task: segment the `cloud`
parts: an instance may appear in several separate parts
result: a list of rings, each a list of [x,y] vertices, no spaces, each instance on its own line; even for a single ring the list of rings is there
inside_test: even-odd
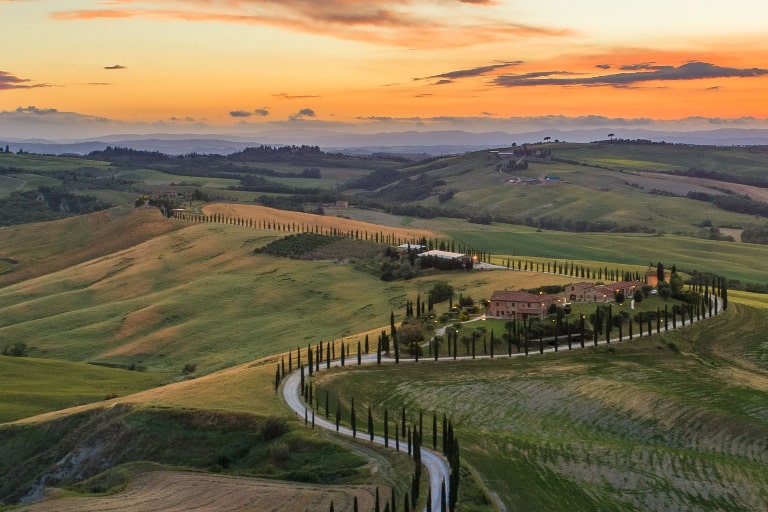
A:
[[[127,69],[127,67],[119,64],[115,64],[115,65],[110,66],[106,66],[102,69],[109,70],[122,70]]]
[[[441,79],[436,84],[452,83],[454,80],[464,78],[482,76],[493,72],[494,71],[520,65],[523,61],[506,61],[495,64],[447,72],[431,76],[415,78],[413,80],[420,81],[418,80]]]
[[[299,120],[309,118],[316,118],[316,113],[310,108],[303,108],[289,118],[292,120]]]
[[[654,81],[679,81],[718,78],[751,78],[768,75],[768,69],[756,68],[735,68],[718,66],[710,63],[693,61],[679,66],[654,66],[647,63],[629,66],[630,69],[638,69],[638,71],[633,71],[603,75],[569,77],[575,73],[553,71],[537,72],[519,75],[503,75],[494,79],[492,84],[504,87],[549,86],[609,86],[619,88]]]
[[[265,108],[256,109],[251,111],[243,110],[238,110],[230,111],[229,114],[231,117],[242,118],[246,118],[254,116],[259,116],[263,117],[269,115],[269,111]]]
[[[601,69],[606,70],[611,68],[611,65],[607,64],[597,64],[599,65],[595,65],[595,67]]]
[[[568,29],[526,25],[505,19],[505,14],[486,14],[500,2],[492,0],[449,0],[447,5],[464,6],[458,11],[447,7],[446,0],[378,0],[373,2],[361,0],[326,0],[322,1],[300,0],[158,0],[152,4],[135,0],[121,0],[117,2],[104,2],[99,9],[68,10],[52,13],[51,17],[61,21],[78,20],[144,18],[160,20],[177,20],[191,22],[233,23],[247,25],[273,26],[282,29],[340,39],[403,47],[438,48],[449,46],[455,47],[535,37],[560,37],[574,33]]]
[[[59,110],[52,108],[44,109],[40,109],[34,106],[30,106],[26,107],[19,107],[14,111],[20,114],[43,115],[48,115],[57,114]]]
[[[647,63],[641,63],[626,65],[622,65],[619,69],[623,71],[657,71],[665,68],[662,66],[652,65],[655,63],[645,62]]]
[[[296,99],[318,98],[320,96],[312,95],[289,95],[285,93],[280,93],[276,94],[273,94],[274,97],[291,100]]]
[[[28,84],[29,79],[20,78],[10,73],[4,71],[0,71],[0,90],[23,89],[45,87],[50,87],[50,84]]]

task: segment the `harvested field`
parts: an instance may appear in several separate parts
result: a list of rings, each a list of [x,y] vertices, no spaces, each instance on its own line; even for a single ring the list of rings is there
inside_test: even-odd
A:
[[[222,476],[180,472],[150,472],[138,476],[129,486],[127,490],[114,496],[100,497],[69,497],[49,500],[17,509],[26,512],[84,512],[107,511],[135,512],[212,511],[220,512],[235,511],[249,511],[292,512],[304,510],[328,510],[332,501],[336,510],[351,510],[355,495],[361,510],[374,510],[375,488],[368,486],[327,486],[290,483],[251,478]]]

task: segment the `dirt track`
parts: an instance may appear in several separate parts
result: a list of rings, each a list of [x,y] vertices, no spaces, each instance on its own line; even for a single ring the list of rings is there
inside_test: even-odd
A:
[[[291,512],[309,510],[328,511],[332,500],[337,511],[353,510],[353,497],[357,495],[359,510],[374,510],[375,488],[364,486],[328,486],[280,482],[261,479],[178,472],[149,472],[141,475],[134,480],[126,491],[116,495],[104,497],[70,497],[50,500],[18,509],[25,512],[103,512],[111,511],[130,512],[182,512],[186,511],[207,512],[252,511],[257,512]]]

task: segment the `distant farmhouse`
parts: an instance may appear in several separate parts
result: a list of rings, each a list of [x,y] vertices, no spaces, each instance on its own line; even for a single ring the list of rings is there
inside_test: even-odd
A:
[[[494,291],[491,296],[487,310],[487,316],[499,318],[520,319],[537,318],[542,319],[546,317],[549,307],[560,299],[550,295],[538,295],[524,291]]]
[[[422,268],[432,267],[445,270],[450,269],[462,269],[469,270],[473,268],[474,261],[472,257],[462,253],[457,253],[439,250],[431,250],[417,254],[421,261]]]
[[[622,281],[617,283],[599,284],[585,282],[573,283],[565,286],[565,290],[560,294],[542,294],[538,295],[523,291],[494,291],[491,296],[487,310],[487,317],[518,319],[538,318],[542,319],[546,317],[552,305],[565,306],[571,302],[609,302],[614,301],[617,294],[622,293],[626,298],[631,298],[635,292],[643,287],[644,283],[637,281]]]
[[[655,287],[659,284],[658,280],[657,269],[651,266],[650,265],[646,273],[646,284],[650,286]],[[671,277],[671,271],[664,268],[664,282],[670,283]]]
[[[565,296],[569,301],[584,302],[604,302],[614,300],[615,295],[620,292],[626,297],[630,298],[634,295],[635,291],[641,289],[644,284],[639,281],[623,281],[620,282],[602,285],[587,282],[573,283],[565,287]]]

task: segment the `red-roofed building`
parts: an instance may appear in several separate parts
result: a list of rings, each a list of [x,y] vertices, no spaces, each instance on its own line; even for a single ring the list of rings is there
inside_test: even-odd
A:
[[[490,299],[487,311],[487,316],[499,318],[520,319],[525,319],[531,317],[542,318],[546,317],[549,308],[557,299],[549,295],[537,295],[523,291],[505,291],[494,291]]]
[[[600,285],[586,282],[574,283],[565,286],[565,290],[564,294],[567,300],[577,302],[608,302],[614,300],[616,292],[622,292],[626,298],[631,299],[635,291],[642,288],[643,284],[638,281],[625,281],[621,282]]]

